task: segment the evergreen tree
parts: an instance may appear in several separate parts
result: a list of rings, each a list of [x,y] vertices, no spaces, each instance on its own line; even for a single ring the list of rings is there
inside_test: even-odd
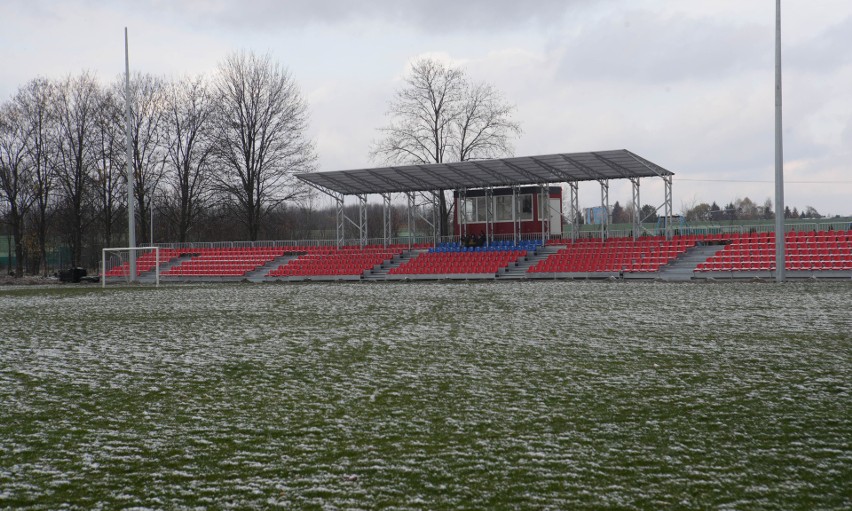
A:
[[[642,222],[657,222],[657,209],[653,206],[647,204],[643,205],[640,211],[640,218]]]
[[[710,205],[710,220],[717,221],[722,219],[722,214],[721,209],[715,201]]]
[[[612,220],[612,223],[626,223],[629,221],[626,217],[624,209],[617,200],[612,208],[611,216]]]
[[[732,221],[737,219],[737,212],[735,204],[732,201],[725,206],[723,219]]]

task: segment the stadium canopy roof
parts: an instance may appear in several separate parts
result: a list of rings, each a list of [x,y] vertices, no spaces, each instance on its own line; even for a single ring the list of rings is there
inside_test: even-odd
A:
[[[627,150],[622,149],[596,152],[568,153],[483,160],[474,160],[452,163],[406,165],[348,170],[296,174],[297,178],[320,189],[343,195],[379,194],[457,189],[468,189],[582,181],[672,176],[673,173]]]

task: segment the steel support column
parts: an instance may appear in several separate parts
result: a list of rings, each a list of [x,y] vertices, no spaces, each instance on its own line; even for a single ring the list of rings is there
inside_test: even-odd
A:
[[[458,234],[460,240],[467,235],[467,204],[466,189],[462,188],[458,190],[458,197],[456,207],[456,214],[458,221],[460,231]]]
[[[415,202],[414,195],[411,191],[406,193],[408,209],[407,216],[408,241],[409,251],[412,247],[413,243],[414,230],[413,218],[413,211],[415,207]]]
[[[641,212],[639,178],[630,178],[632,186],[632,198],[634,206],[632,237],[635,241],[639,237],[642,226]]]
[[[608,180],[601,180],[599,181],[601,188],[601,206],[603,210],[601,221],[601,239],[603,240],[607,239],[607,236],[609,224],[609,184]]]
[[[576,241],[578,237],[578,233],[579,227],[578,223],[579,209],[578,186],[578,182],[574,181],[568,183],[570,191],[570,219],[572,232],[571,237],[572,241]]]
[[[672,240],[672,234],[672,180],[671,176],[663,176],[665,192],[665,202],[664,206],[665,224],[665,236],[667,240]]]
[[[485,228],[486,246],[490,245],[494,235],[494,203],[493,188],[488,186],[485,190],[486,204],[486,215]]]
[[[344,209],[344,195],[333,196],[336,202],[336,245],[338,249],[345,245],[345,223],[346,219]]]
[[[359,221],[358,225],[359,233],[359,247],[364,248],[367,244],[368,237],[367,214],[367,194],[363,195],[358,195],[359,203]]]
[[[383,240],[384,248],[388,246],[393,233],[392,234],[391,211],[391,194],[387,193],[385,194],[381,194],[383,199]]]
[[[518,217],[518,212],[519,190],[518,186],[512,186],[512,213],[513,235],[513,244],[517,246],[519,242],[520,228]]]
[[[542,239],[542,244],[545,244],[549,235],[550,227],[549,189],[546,185],[542,185],[540,189],[539,202],[539,209],[541,213]]]
[[[432,221],[434,244],[437,245],[441,242],[441,237],[443,233],[440,232],[441,223],[440,212],[440,201],[439,194],[443,194],[442,190],[437,192],[432,192]]]

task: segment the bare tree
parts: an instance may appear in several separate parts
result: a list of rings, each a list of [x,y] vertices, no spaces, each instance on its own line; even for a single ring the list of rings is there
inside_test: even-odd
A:
[[[738,219],[753,220],[760,218],[758,207],[750,198],[746,197],[741,199],[737,198],[734,203]]]
[[[63,195],[63,204],[66,211],[67,233],[71,248],[71,266],[79,265],[82,261],[83,234],[90,220],[91,171],[94,166],[94,156],[91,147],[91,138],[96,127],[99,105],[99,87],[93,75],[86,71],[76,77],[69,77],[59,84],[56,93],[56,111],[58,127],[55,161],[57,176]]]
[[[314,167],[316,158],[312,143],[306,138],[307,120],[307,106],[290,74],[268,56],[257,56],[251,53],[235,53],[227,57],[219,66],[215,81],[217,108],[215,120],[216,158],[222,166],[220,174],[216,176],[217,185],[225,195],[227,205],[242,219],[251,240],[257,239],[264,216],[282,202],[293,198],[300,193],[293,178],[293,173],[311,171]]]
[[[120,223],[120,216],[126,205],[125,185],[126,165],[125,133],[122,127],[125,118],[124,111],[114,91],[107,90],[100,93],[98,114],[91,139],[94,162],[93,178],[94,182],[95,207],[100,221],[102,242],[104,246],[114,246],[116,224]]]
[[[33,187],[31,181],[31,163],[27,154],[27,146],[31,134],[22,112],[17,103],[8,103],[0,106],[0,192],[6,200],[8,209],[8,222],[15,240],[15,246],[16,266],[15,277],[22,277],[24,260],[23,247],[23,229],[24,219],[33,201]]]
[[[819,219],[824,217],[820,214],[817,209],[812,206],[808,205],[802,212],[800,215],[800,218],[804,218]],[[795,207],[794,210],[795,212]]]
[[[135,74],[130,81],[131,116],[130,120],[132,165],[134,176],[134,199],[136,203],[136,218],[139,228],[139,238],[143,244],[148,239],[150,226],[149,221],[153,197],[163,176],[166,158],[166,150],[163,145],[163,119],[166,113],[165,100],[165,85],[162,79],[149,74]],[[122,105],[124,104],[126,93],[123,80],[119,79],[113,87]],[[124,117],[120,117],[122,129],[124,125]]]
[[[520,135],[521,131],[520,125],[511,118],[515,106],[506,103],[501,93],[489,84],[481,83],[468,86],[465,92],[460,114],[456,120],[457,145],[455,149],[459,162],[473,159],[496,158],[513,154],[512,139]]]
[[[164,120],[164,128],[167,147],[167,172],[165,178],[171,190],[171,199],[174,203],[172,219],[178,226],[178,241],[185,242],[190,230],[211,198],[211,186],[210,177],[212,166],[213,138],[213,103],[211,93],[205,80],[201,77],[184,79],[169,85],[166,92],[166,114]]]
[[[410,72],[405,81],[406,85],[395,93],[386,115],[391,118],[389,125],[379,129],[384,137],[373,147],[371,155],[374,159],[397,163],[441,163],[445,161],[457,161],[453,154],[453,146],[458,145],[453,132],[460,114],[466,86],[465,76],[461,70],[447,66],[433,59],[421,59],[412,63]]]
[[[512,120],[513,106],[505,102],[501,94],[491,85],[483,83],[471,84],[463,70],[448,66],[434,59],[424,58],[413,62],[403,88],[397,91],[388,108],[389,125],[379,129],[383,136],[371,149],[372,160],[392,164],[413,164],[446,163],[481,158],[491,158],[511,155],[513,151],[511,140],[521,133],[520,125]],[[444,190],[440,190],[441,233],[446,235],[449,215]]]
[[[698,221],[702,222],[711,220],[711,206],[705,202],[699,203],[701,204],[694,205],[690,208],[685,210],[685,219],[689,222]]]
[[[34,189],[34,220],[38,250],[38,259],[44,275],[48,273],[47,250],[46,252],[49,208],[53,199],[52,195],[55,182],[55,171],[52,158],[57,136],[57,127],[55,111],[55,84],[43,77],[32,80],[19,90],[14,100],[20,109],[23,116],[23,122],[27,123],[29,135],[27,146],[27,153],[32,166],[32,178]]]

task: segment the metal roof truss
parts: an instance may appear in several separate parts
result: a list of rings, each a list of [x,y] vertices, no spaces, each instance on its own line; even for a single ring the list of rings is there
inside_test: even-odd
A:
[[[299,174],[295,177],[319,189],[343,195],[352,195],[421,192],[464,188],[469,189],[597,180],[622,179],[671,176],[673,173],[627,150],[620,150],[578,153],[561,153],[548,155],[458,162],[447,164],[421,164]]]

